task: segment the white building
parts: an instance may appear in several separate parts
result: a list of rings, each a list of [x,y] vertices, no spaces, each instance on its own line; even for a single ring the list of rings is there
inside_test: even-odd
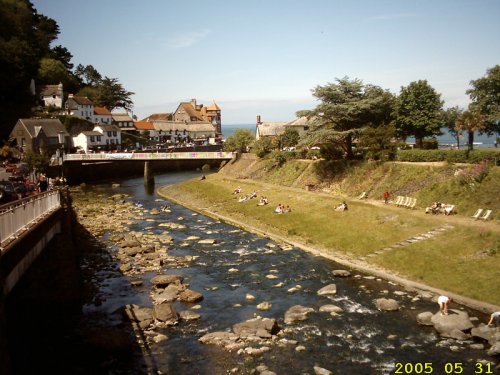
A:
[[[103,134],[97,131],[84,131],[79,134],[75,137],[73,137],[73,143],[75,147],[80,149],[87,153],[90,151],[98,151],[100,147],[103,150],[106,144],[103,140]]]
[[[94,107],[93,102],[86,97],[74,96],[73,94],[69,94],[68,99],[66,103],[66,108],[70,116],[82,118],[93,122],[94,114]]]
[[[97,124],[93,130],[101,133],[102,140],[104,145],[106,149],[121,149],[121,132],[117,125]]]
[[[63,108],[63,84],[61,83],[58,85],[44,85],[39,88],[40,92],[40,100],[43,101],[45,108],[50,106],[58,108]]]
[[[112,120],[113,120],[111,112],[106,108],[104,107],[94,107],[94,111],[93,116],[91,121],[95,123],[112,124]]]

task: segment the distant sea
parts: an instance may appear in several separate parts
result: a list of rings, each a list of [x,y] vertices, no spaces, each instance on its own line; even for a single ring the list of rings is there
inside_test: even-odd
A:
[[[255,123],[253,124],[231,124],[225,125],[227,124],[222,124],[222,131],[223,135],[226,139],[235,132],[236,129],[245,129],[250,130],[255,135],[256,125]]]
[[[494,147],[495,140],[499,135],[497,134],[493,136],[480,135],[476,132],[474,135],[474,148],[489,148]],[[222,132],[225,138],[227,138],[234,133],[236,129],[249,129],[254,135],[256,128],[256,124],[227,124],[229,125],[222,124]],[[456,145],[456,139],[444,128],[442,129],[443,135],[437,137],[440,147],[450,147]],[[467,134],[464,134],[460,139],[460,148],[466,148],[467,140]],[[408,143],[414,143],[415,141],[414,137],[409,137],[407,140]]]

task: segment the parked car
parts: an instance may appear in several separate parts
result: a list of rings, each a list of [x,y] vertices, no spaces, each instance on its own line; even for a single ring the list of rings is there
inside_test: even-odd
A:
[[[0,201],[3,205],[3,203],[7,203],[21,198],[22,197],[22,193],[18,193],[18,190],[17,190],[14,182],[2,180],[1,182],[0,180]]]

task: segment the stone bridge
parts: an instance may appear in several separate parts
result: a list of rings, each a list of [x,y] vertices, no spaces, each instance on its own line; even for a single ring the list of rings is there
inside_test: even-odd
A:
[[[217,151],[193,151],[189,152],[148,152],[84,154],[65,154],[63,160],[63,169],[62,173],[70,185],[85,182],[91,182],[105,179],[130,177],[150,173],[176,171],[201,169],[205,164],[213,168],[218,169],[222,163],[235,157],[236,153]]]

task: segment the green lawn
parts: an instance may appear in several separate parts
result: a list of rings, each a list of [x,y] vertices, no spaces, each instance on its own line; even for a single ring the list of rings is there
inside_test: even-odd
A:
[[[277,235],[314,246],[321,250],[355,258],[369,254],[445,224],[442,218],[424,215],[418,212],[392,206],[370,204],[354,200],[347,200],[349,211],[339,213],[333,209],[345,198],[338,196],[314,193],[250,180],[233,179],[219,174],[211,174],[204,180],[191,180],[177,185],[160,188],[159,193],[194,207],[203,208]],[[500,268],[499,230],[490,231],[455,224],[455,228],[432,238],[369,258],[365,261],[384,267],[410,279],[476,299],[500,305],[500,295],[497,288],[492,288],[491,282],[498,283]],[[269,198],[270,204],[266,206],[257,206],[258,198],[240,203],[232,192],[237,185],[241,187],[244,195],[254,191]],[[285,214],[275,214],[274,209],[279,203],[291,206],[293,212]]]

